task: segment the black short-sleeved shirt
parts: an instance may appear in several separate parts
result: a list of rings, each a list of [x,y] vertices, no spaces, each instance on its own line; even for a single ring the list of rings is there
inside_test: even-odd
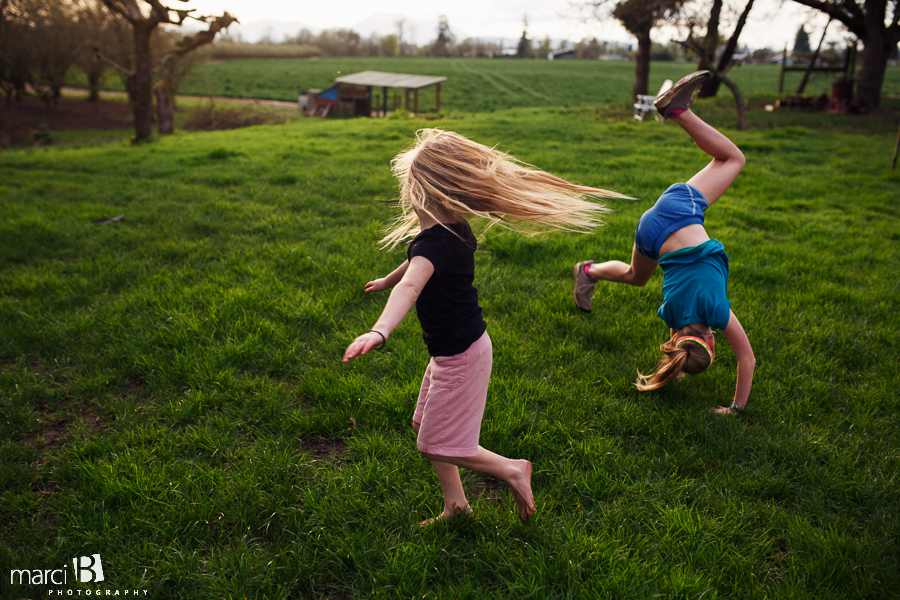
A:
[[[422,231],[408,246],[407,256],[410,261],[416,256],[423,256],[434,266],[434,272],[422,290],[416,302],[417,313],[423,332],[423,338],[431,356],[450,356],[462,353],[485,332],[486,326],[478,300],[477,290],[474,286],[474,253],[477,247],[477,241],[468,223],[464,221],[446,225],[451,231],[439,224]]]

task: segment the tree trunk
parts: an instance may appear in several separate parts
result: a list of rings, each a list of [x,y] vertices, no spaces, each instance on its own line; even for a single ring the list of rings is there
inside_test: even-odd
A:
[[[719,40],[719,34],[718,29],[720,22],[723,0],[714,0],[712,6],[709,19],[707,25],[707,32],[701,47],[702,51],[699,56],[698,65],[698,70],[709,70],[714,74],[700,86],[698,93],[699,98],[715,97],[719,88],[720,82],[717,76],[715,76],[716,69],[715,58]]]
[[[864,41],[861,66],[857,80],[857,89],[854,103],[856,107],[864,111],[879,106],[882,87],[890,49],[885,47],[883,30],[872,27],[869,32],[869,36]]]
[[[133,93],[132,102],[136,142],[150,139],[152,135],[152,110],[153,106],[152,93],[152,70],[150,44],[152,28],[142,23],[133,23],[135,50],[135,68],[132,89]]]
[[[638,44],[635,62],[635,82],[633,90],[633,100],[639,95],[647,95],[649,92],[649,81],[651,50],[652,45],[650,35],[650,29],[636,33]]]
[[[102,71],[98,72],[97,70],[91,69],[88,73],[89,93],[88,102],[99,102],[99,92],[100,82],[102,75]]]
[[[87,73],[89,88],[89,93],[88,102],[95,102],[99,101],[99,88],[106,69],[105,65],[96,55],[93,51],[88,63]]]
[[[162,80],[154,86],[153,90],[156,97],[158,129],[160,135],[167,135],[173,133],[174,129],[174,110],[173,97]]]

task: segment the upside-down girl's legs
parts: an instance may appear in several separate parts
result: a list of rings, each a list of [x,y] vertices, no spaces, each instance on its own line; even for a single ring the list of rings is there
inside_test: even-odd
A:
[[[668,118],[678,124],[692,139],[699,148],[712,157],[713,161],[690,179],[688,183],[698,189],[704,196],[708,204],[712,204],[724,194],[744,167],[745,159],[739,148],[723,134],[702,120],[689,109],[682,113]]]
[[[659,262],[640,253],[635,246],[633,249],[632,260],[630,265],[620,261],[610,261],[591,264],[587,271],[592,281],[603,280],[629,284],[640,287],[644,286],[650,279]]]

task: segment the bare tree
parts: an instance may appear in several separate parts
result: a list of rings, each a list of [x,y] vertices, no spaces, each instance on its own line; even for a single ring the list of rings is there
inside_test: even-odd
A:
[[[397,37],[398,43],[401,48],[404,42],[404,31],[406,22],[405,18],[401,17],[402,18],[397,19],[394,24],[396,28],[397,32]]]
[[[113,14],[98,0],[92,0],[84,3],[78,9],[79,34],[91,43],[91,47],[96,46],[102,46],[105,53],[112,54],[111,49],[115,46],[124,22],[118,16]],[[88,80],[89,102],[95,102],[99,100],[99,90],[107,69],[108,65],[98,58],[94,52],[84,51],[78,56],[78,64],[85,73]]]
[[[28,56],[28,49],[24,42],[27,36],[27,29],[21,16],[21,8],[15,0],[0,0],[0,85],[6,97],[8,103],[15,99],[20,100],[25,91],[30,60]]]
[[[450,53],[450,49],[453,43],[453,35],[451,32],[447,16],[442,14],[439,18],[437,30],[437,38],[432,47],[432,56],[447,57]]]
[[[67,72],[75,63],[82,49],[86,44],[78,29],[78,21],[73,5],[66,0],[4,0],[0,5],[0,84],[10,101],[13,97],[21,99],[29,85],[40,98],[50,106],[58,102]]]
[[[160,62],[160,80],[154,87],[157,103],[158,130],[161,135],[170,134],[174,129],[175,91],[175,71],[179,61],[189,53],[201,46],[211,43],[218,32],[238,21],[227,12],[209,22],[209,28],[205,31],[181,38],[170,51],[165,54]]]
[[[821,11],[841,23],[854,35],[863,42],[860,70],[857,80],[857,89],[854,102],[857,107],[864,110],[879,106],[886,68],[889,56],[900,40],[900,0],[794,0],[800,4]]]
[[[182,25],[189,17],[204,22],[209,18],[190,15],[195,9],[177,10],[164,5],[160,0],[107,0],[101,0],[110,11],[120,15],[130,23],[133,35],[134,51],[134,68],[130,77],[131,84],[130,91],[132,99],[135,131],[135,139],[139,141],[149,139],[152,133],[153,68],[151,50],[151,36],[160,24]],[[176,0],[183,3],[190,0]]]
[[[625,28],[637,38],[638,45],[635,63],[635,83],[633,89],[633,99],[638,95],[646,95],[649,91],[649,77],[652,42],[650,36],[652,29],[669,19],[677,12],[683,3],[683,0],[622,0],[616,4],[612,11],[612,16],[619,20]]]
[[[636,36],[638,43],[635,65],[635,83],[632,91],[633,97],[648,94],[651,50],[652,44],[650,36],[652,29],[675,16],[686,0],[590,0],[575,7],[583,14],[590,14],[587,18],[604,19],[611,15],[620,22],[631,33]],[[593,53],[587,52],[592,57]]]
[[[523,18],[523,30],[522,35],[518,42],[516,54],[518,58],[531,58],[533,55],[533,50],[531,41],[527,36],[527,29],[528,25],[527,14]]]
[[[755,0],[748,0],[738,19],[734,31],[716,61],[716,52],[719,42],[718,28],[721,16],[722,0],[714,0],[707,24],[706,35],[698,41],[694,36],[694,26],[696,22],[689,23],[689,33],[687,39],[684,43],[687,48],[697,55],[700,69],[711,71],[712,77],[701,86],[699,94],[702,98],[715,96],[720,85],[724,84],[732,93],[735,99],[739,130],[746,130],[746,121],[742,97],[736,84],[726,76],[734,64],[734,57],[738,44],[739,38]]]
[[[688,31],[685,47],[698,56],[698,69],[711,71],[712,77],[701,86],[698,95],[703,98],[713,97],[717,95],[719,87],[723,83],[722,78],[734,65],[734,58],[738,45],[738,41],[755,0],[747,0],[737,20],[732,34],[724,46],[721,45],[722,39],[720,28],[722,24],[724,0],[713,0],[707,9],[686,17],[683,22]],[[698,30],[705,27],[705,32],[701,35]]]

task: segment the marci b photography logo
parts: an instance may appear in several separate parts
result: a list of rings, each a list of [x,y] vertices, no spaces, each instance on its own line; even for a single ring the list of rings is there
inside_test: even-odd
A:
[[[98,582],[102,582],[104,578],[101,559],[99,554],[94,554],[89,557],[85,556],[73,559],[73,563],[75,570],[76,580],[83,583]]]
[[[67,586],[71,583],[91,584],[103,582],[105,579],[101,557],[98,553],[87,556],[76,557],[72,559],[73,577],[69,577],[68,564],[59,569],[10,569],[10,585],[19,585]],[[59,595],[74,596],[146,596],[148,590],[122,590],[105,588],[71,589],[56,588],[47,590],[49,596]]]

